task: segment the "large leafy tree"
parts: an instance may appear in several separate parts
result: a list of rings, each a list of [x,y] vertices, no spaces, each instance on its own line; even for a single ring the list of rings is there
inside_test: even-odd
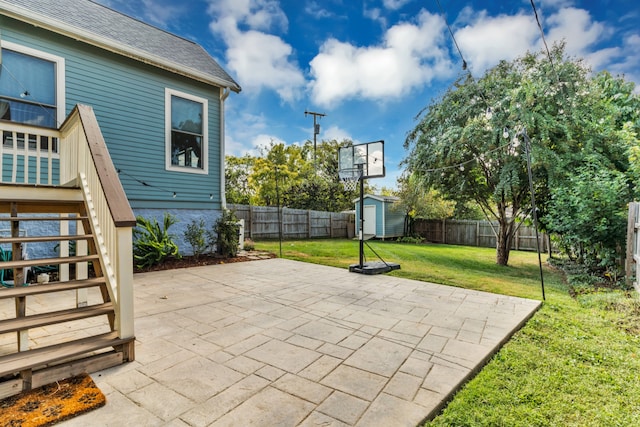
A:
[[[503,131],[507,124],[507,118],[511,113],[512,93],[518,88],[521,74],[517,63],[501,62],[498,66],[488,71],[482,79],[475,81],[469,76],[462,76],[440,100],[434,101],[427,109],[416,128],[409,134],[405,144],[411,151],[406,161],[410,171],[423,179],[426,186],[435,188],[447,198],[462,204],[472,200],[480,207],[488,220],[498,222],[495,231],[497,238],[497,264],[507,265],[511,243],[517,227],[516,221],[526,207],[529,193],[524,157],[516,155],[515,144],[510,144],[511,134]]]
[[[340,211],[354,208],[353,200],[358,196],[358,188],[354,191],[346,191],[338,178],[338,151],[340,147],[352,143],[346,140],[341,142],[331,140],[318,143],[315,152],[312,142],[308,141],[302,145],[288,145],[273,142],[261,148],[258,156],[249,156],[239,157],[227,156],[225,173],[226,181],[226,195],[228,203],[235,203],[273,206],[277,204],[279,199],[280,205],[292,208],[328,211]],[[368,192],[371,188],[365,182],[365,188]]]
[[[307,160],[304,149],[299,146],[273,142],[268,146],[262,148],[261,156],[255,159],[253,170],[249,177],[249,184],[255,195],[250,199],[251,204],[258,205],[275,206],[286,190],[292,186],[300,183],[308,173],[304,170],[312,167]]]
[[[345,190],[338,177],[338,152],[340,147],[352,144],[349,140],[338,142],[337,140],[323,141],[317,145],[314,165],[312,155],[310,159],[313,169],[307,168],[305,178],[295,185],[289,187],[285,194],[284,202],[288,207],[295,208],[335,212],[353,209],[354,205],[354,200],[359,194],[359,187],[352,191]],[[311,153],[314,148],[309,140],[305,145],[307,151]],[[365,192],[372,192],[372,187],[365,181]]]
[[[394,205],[394,209],[402,211],[405,215],[404,235],[414,235],[414,223],[416,219],[444,219],[452,217],[455,210],[455,202],[443,199],[436,190],[425,187],[417,175],[413,174],[409,174],[398,179],[399,190],[394,193],[400,200]]]
[[[252,172],[255,158],[248,155],[241,157],[225,156],[225,193],[227,203],[238,204],[249,204],[252,196],[252,190],[249,185],[249,177]]]
[[[574,152],[561,164],[563,168],[558,168],[555,175],[565,178],[553,181],[550,192],[549,210],[546,220],[548,228],[559,236],[559,241],[566,253],[594,269],[614,270],[622,264],[627,221],[627,203],[638,195],[638,185],[640,162],[638,156],[640,149],[638,134],[640,130],[640,98],[634,92],[634,85],[620,77],[615,78],[603,71],[592,80],[590,88],[589,117],[580,124],[584,127],[583,143],[574,147]]]
[[[439,99],[426,108],[417,126],[409,134],[405,144],[411,150],[406,162],[409,170],[422,177],[427,185],[436,188],[446,197],[461,203],[472,201],[482,208],[486,218],[496,222],[497,250],[497,264],[507,265],[513,237],[520,221],[530,216],[530,197],[525,148],[529,147],[533,165],[534,189],[543,226],[549,227],[550,189],[570,184],[571,172],[584,163],[589,156],[599,157],[598,166],[624,170],[628,164],[628,146],[621,139],[615,125],[607,126],[606,116],[611,112],[582,61],[565,57],[562,44],[554,46],[551,52],[530,53],[511,62],[502,62],[476,81],[469,76],[463,76]]]

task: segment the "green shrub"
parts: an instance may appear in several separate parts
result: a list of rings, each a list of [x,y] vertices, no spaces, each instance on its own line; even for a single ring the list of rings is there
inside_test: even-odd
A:
[[[205,224],[203,218],[198,221],[194,219],[187,227],[185,234],[185,239],[192,246],[193,255],[197,258],[206,251],[208,245],[205,236]]]
[[[214,232],[216,237],[215,244],[217,249],[217,253],[225,257],[234,257],[237,255],[239,243],[238,237],[239,229],[238,220],[233,212],[225,209],[214,225]]]
[[[134,258],[134,262],[137,268],[142,269],[161,263],[169,257],[180,257],[178,246],[173,241],[174,236],[168,233],[169,227],[177,222],[176,218],[168,213],[165,212],[162,227],[155,218],[149,220],[140,216],[136,217],[137,226],[133,228],[134,243],[133,246]]]

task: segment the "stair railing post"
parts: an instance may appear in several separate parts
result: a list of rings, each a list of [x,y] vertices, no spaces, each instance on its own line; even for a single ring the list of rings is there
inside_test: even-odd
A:
[[[76,263],[75,270],[75,280],[83,280],[88,278],[88,262]],[[84,307],[88,306],[88,295],[87,288],[83,288],[76,290],[76,307]],[[76,256],[83,256],[88,255],[88,245],[86,240],[76,240]],[[76,234],[86,234],[82,222],[82,221],[76,221]]]
[[[133,302],[134,298],[133,291],[133,257],[132,250],[133,246],[132,233],[132,227],[119,227],[116,232],[117,244],[117,256],[115,261],[117,264],[116,275],[116,279],[118,283],[117,292],[118,315],[116,328],[118,329],[120,338],[129,338],[134,337],[134,307]],[[132,356],[129,360],[133,360]]]
[[[17,330],[17,343],[19,352],[28,351],[29,345],[28,330]],[[16,318],[22,317],[26,317],[26,297],[23,296],[15,298],[15,302]],[[25,281],[23,268],[13,268],[13,279],[14,287],[21,286]],[[20,242],[12,243],[12,261],[18,261],[22,260],[22,245]],[[20,223],[17,221],[11,221],[11,237],[19,237]],[[11,217],[18,217],[18,204],[12,201],[10,208],[11,212],[10,213]]]

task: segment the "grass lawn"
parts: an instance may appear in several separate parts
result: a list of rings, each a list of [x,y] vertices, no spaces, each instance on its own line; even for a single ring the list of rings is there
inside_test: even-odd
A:
[[[629,295],[622,292],[596,292],[572,298],[560,272],[545,267],[546,302],[528,323],[501,349],[478,375],[459,391],[442,413],[427,425],[444,426],[640,426],[640,301],[635,294]],[[370,243],[375,251],[387,261],[400,263],[401,269],[388,274],[402,277],[527,298],[541,299],[537,253],[511,252],[509,267],[495,265],[495,250],[457,246],[404,244],[374,241]],[[358,243],[350,240],[326,240],[283,241],[281,255],[285,258],[345,268],[358,262]],[[277,242],[256,242],[256,249],[280,253]],[[368,259],[374,261],[378,259],[365,247]]]

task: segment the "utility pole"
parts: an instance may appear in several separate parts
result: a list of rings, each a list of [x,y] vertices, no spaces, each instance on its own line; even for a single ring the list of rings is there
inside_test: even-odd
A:
[[[320,126],[318,122],[317,124],[317,118],[326,116],[326,114],[322,113],[307,111],[305,109],[305,118],[308,114],[313,116],[314,125],[313,130],[314,153],[314,168],[317,172],[316,155],[316,145],[317,143],[316,138],[317,136],[320,132]]]

